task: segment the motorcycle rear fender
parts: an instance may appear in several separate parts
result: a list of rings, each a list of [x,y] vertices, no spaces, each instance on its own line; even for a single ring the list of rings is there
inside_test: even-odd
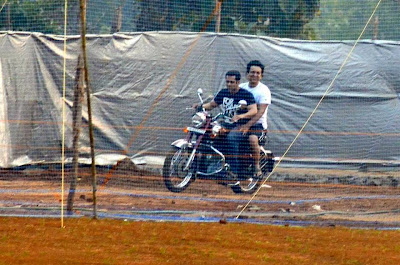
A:
[[[261,151],[265,154],[272,154],[272,152],[271,151],[266,149],[262,146],[260,146]]]
[[[260,146],[261,153],[262,151],[266,157],[273,160],[274,161],[278,159],[274,156],[274,155],[271,150],[266,149],[262,146]]]

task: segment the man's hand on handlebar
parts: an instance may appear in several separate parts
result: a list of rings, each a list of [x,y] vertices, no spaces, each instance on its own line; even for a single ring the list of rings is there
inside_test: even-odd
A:
[[[236,122],[242,118],[240,115],[235,115],[231,118],[232,122]]]
[[[192,108],[197,111],[199,111],[197,112],[203,111],[203,104],[196,104],[192,105]]]

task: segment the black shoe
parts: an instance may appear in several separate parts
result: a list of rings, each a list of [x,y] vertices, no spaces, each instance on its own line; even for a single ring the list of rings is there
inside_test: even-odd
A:
[[[235,173],[231,171],[227,171],[226,176],[228,180],[237,180],[238,178],[238,174]]]
[[[225,178],[218,180],[218,184],[226,186],[235,185],[238,181],[238,175],[236,173],[229,171],[227,171],[225,175]]]
[[[254,174],[253,177],[254,178],[259,179],[263,177],[263,171],[262,173],[261,169],[256,169]]]

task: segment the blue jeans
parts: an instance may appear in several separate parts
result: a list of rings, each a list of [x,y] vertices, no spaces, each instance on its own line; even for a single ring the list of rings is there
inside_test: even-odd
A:
[[[241,158],[246,152],[242,150],[244,146],[249,146],[244,143],[248,143],[248,135],[243,135],[243,133],[237,130],[240,128],[237,126],[228,133],[226,140],[227,148],[226,157],[227,161],[230,165],[231,169],[231,171],[237,174],[240,174],[240,170]]]

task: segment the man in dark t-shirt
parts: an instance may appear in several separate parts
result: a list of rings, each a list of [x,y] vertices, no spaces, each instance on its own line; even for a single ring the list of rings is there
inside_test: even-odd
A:
[[[253,94],[239,87],[241,77],[240,72],[234,70],[226,72],[225,79],[227,88],[220,90],[212,101],[201,106],[206,110],[211,110],[216,107],[221,106],[226,115],[232,118],[232,121],[236,122],[237,126],[231,130],[227,137],[227,143],[230,153],[227,157],[231,167],[231,171],[237,174],[239,173],[239,163],[238,158],[240,154],[239,146],[242,141],[246,139],[244,135],[239,130],[240,126],[247,123],[257,112],[257,107]],[[239,106],[239,101],[244,99],[247,103],[246,109],[241,109],[235,113],[232,107]]]
[[[255,104],[255,100],[253,96],[247,91],[243,89],[233,90],[233,94],[228,88],[226,88],[219,91],[215,97],[214,100],[217,105],[221,107],[224,112],[224,115],[228,116],[233,118],[235,114],[235,109],[239,109],[236,111],[236,115],[246,114],[249,110],[248,108],[242,109],[239,103],[240,100],[245,100],[249,106],[250,105]],[[234,118],[238,125],[242,125],[247,123],[251,117],[250,115],[241,116]]]

